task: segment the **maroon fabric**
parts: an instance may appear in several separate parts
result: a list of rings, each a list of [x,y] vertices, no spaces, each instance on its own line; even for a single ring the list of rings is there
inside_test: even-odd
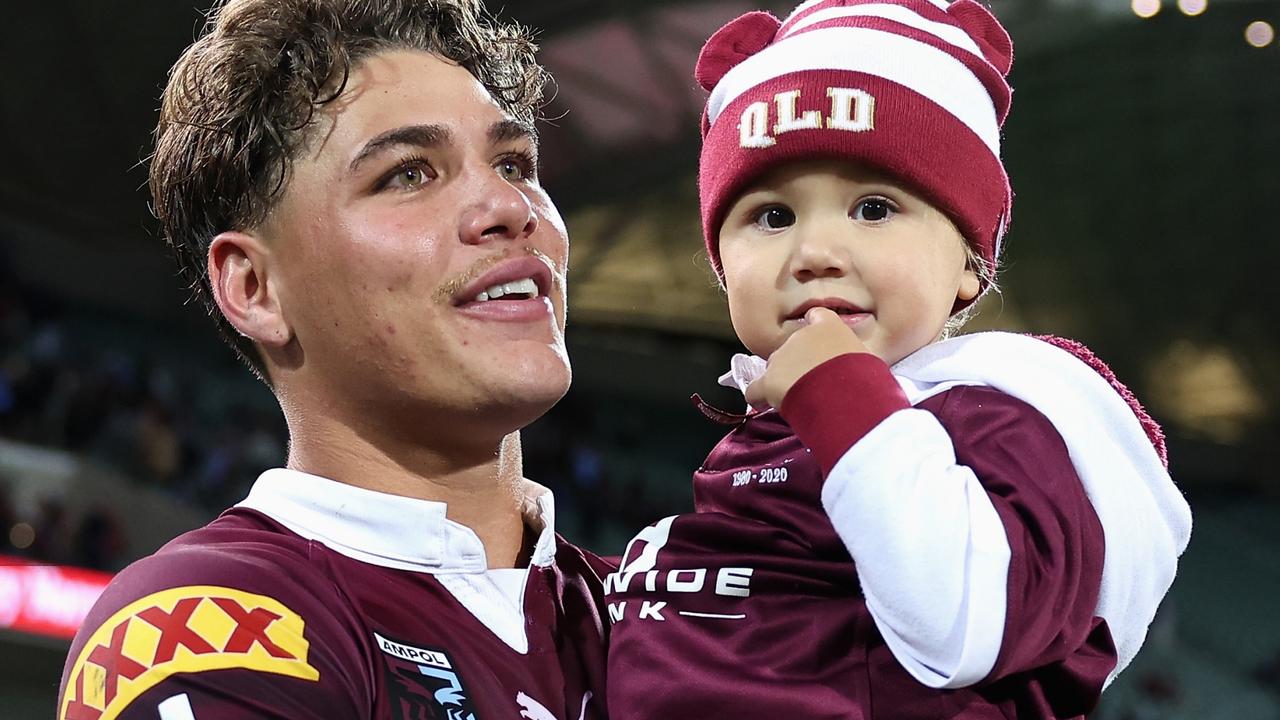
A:
[[[706,91],[711,92],[720,81],[733,67],[772,44],[781,25],[781,21],[770,13],[763,11],[752,11],[738,17],[721,27],[704,45],[698,57],[695,69],[695,79]]]
[[[919,407],[934,414],[953,439],[958,461],[974,469],[1003,521],[1012,551],[1006,627],[1000,655],[991,676],[974,687],[951,691],[933,690],[915,681],[892,656],[865,606],[854,564],[822,508],[820,494],[824,480],[818,464],[776,411],[748,419],[718,444],[694,477],[696,513],[675,517],[666,538],[652,528],[628,545],[625,562],[654,567],[629,578],[615,573],[605,580],[612,627],[609,661],[609,707],[614,720],[758,718],[937,720],[944,718],[1075,718],[1091,710],[1116,659],[1106,626],[1094,616],[1104,551],[1102,530],[1057,433],[1042,415],[1019,400],[986,388],[961,387],[926,400]],[[856,396],[835,394],[829,398],[828,423],[857,423]]]
[[[307,662],[319,675],[315,680],[242,668],[181,671],[149,686],[118,714],[125,720],[156,720],[160,701],[185,693],[198,720],[257,718],[312,720],[316,718],[445,720],[522,717],[517,695],[522,692],[552,712],[558,720],[577,720],[586,692],[594,693],[585,717],[604,720],[602,596],[597,571],[602,563],[559,539],[555,565],[531,571],[525,595],[529,653],[518,654],[473,617],[432,575],[384,568],[356,561],[298,537],[256,510],[232,509],[204,528],[188,533],[121,573],[98,601],[74,642],[64,672],[59,707],[70,697],[66,720],[98,720],[102,712],[84,704],[86,683],[105,672],[108,694],[124,693],[133,681],[166,657],[188,658],[211,651],[267,651],[269,640],[258,627],[284,621],[278,612],[210,601],[221,591],[181,590],[206,599],[180,602],[166,624],[174,653],[148,656],[156,633],[148,624],[165,620],[164,608],[139,609],[125,625],[111,619],[122,608],[167,589],[200,586],[230,588],[281,603],[291,618],[302,620]],[[95,630],[104,623],[118,628],[119,639],[130,637],[130,645],[91,649],[99,662],[77,666],[76,661]],[[245,632],[229,638],[208,620],[223,605],[244,616]],[[429,661],[383,650],[375,634],[400,646],[434,652]]]
[[[759,411],[752,411],[745,414],[735,413],[718,408],[706,402],[699,393],[694,393],[690,399],[695,408],[707,419],[718,424],[732,426],[738,425],[754,415],[759,414]]]
[[[884,361],[871,353],[849,353],[831,359],[812,369],[798,380],[787,393],[780,409],[782,415],[806,447],[812,451],[824,475],[829,474],[839,460],[852,446],[892,413],[911,407],[905,394]],[[828,408],[832,397],[854,399],[842,414],[839,422],[833,422]]]

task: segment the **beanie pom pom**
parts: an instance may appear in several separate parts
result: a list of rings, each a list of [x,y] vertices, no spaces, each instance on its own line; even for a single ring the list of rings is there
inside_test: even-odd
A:
[[[1013,43],[1008,33],[990,11],[974,0],[956,0],[947,8],[947,13],[978,43],[986,60],[1003,75],[1007,76],[1011,70],[1013,59]]]
[[[756,54],[771,44],[782,24],[780,20],[768,12],[755,11],[743,15],[725,25],[708,40],[702,49],[695,68],[695,79],[706,91],[711,91],[728,72],[744,60]]]

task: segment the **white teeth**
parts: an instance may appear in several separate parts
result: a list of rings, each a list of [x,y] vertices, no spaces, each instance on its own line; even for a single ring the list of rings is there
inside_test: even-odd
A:
[[[531,278],[526,278],[521,280],[495,285],[482,292],[476,297],[475,302],[482,302],[499,299],[507,295],[525,295],[531,298],[539,297],[538,289],[535,281]]]
[[[505,288],[506,294],[524,294],[534,298],[538,297],[538,289],[535,281],[531,278],[526,278],[521,280],[505,284]]]

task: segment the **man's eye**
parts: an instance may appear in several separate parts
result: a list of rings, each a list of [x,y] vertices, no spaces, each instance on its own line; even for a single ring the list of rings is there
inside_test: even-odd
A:
[[[867,198],[862,200],[855,206],[853,214],[854,219],[865,222],[876,223],[887,221],[897,210],[888,199],[882,198]]]
[[[401,164],[386,176],[380,187],[402,190],[408,190],[416,188],[428,182],[435,175],[430,167],[420,160],[410,160]]]
[[[770,206],[760,211],[756,217],[755,223],[759,228],[767,230],[780,230],[794,225],[796,221],[796,216],[790,209],[782,206]]]
[[[518,164],[513,161],[504,161],[499,166],[499,172],[506,180],[516,181],[523,178],[523,170]]]
[[[510,182],[519,182],[533,179],[536,175],[534,162],[531,157],[509,156],[500,160],[496,166],[499,173],[504,179]]]

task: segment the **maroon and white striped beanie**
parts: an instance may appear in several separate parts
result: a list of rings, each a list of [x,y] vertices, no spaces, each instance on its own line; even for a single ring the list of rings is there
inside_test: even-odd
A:
[[[1001,128],[1010,106],[1011,90],[1006,80],[1012,61],[1012,43],[1006,31],[986,8],[972,0],[810,0],[799,5],[784,22],[765,12],[752,12],[731,21],[712,36],[701,51],[694,76],[711,93],[703,117],[699,181],[704,234],[713,268],[723,278],[718,249],[718,233],[730,204],[755,178],[779,165],[796,160],[842,157],[878,168],[908,184],[948,216],[979,255],[994,265],[1010,215],[1012,194],[1000,156]]]

